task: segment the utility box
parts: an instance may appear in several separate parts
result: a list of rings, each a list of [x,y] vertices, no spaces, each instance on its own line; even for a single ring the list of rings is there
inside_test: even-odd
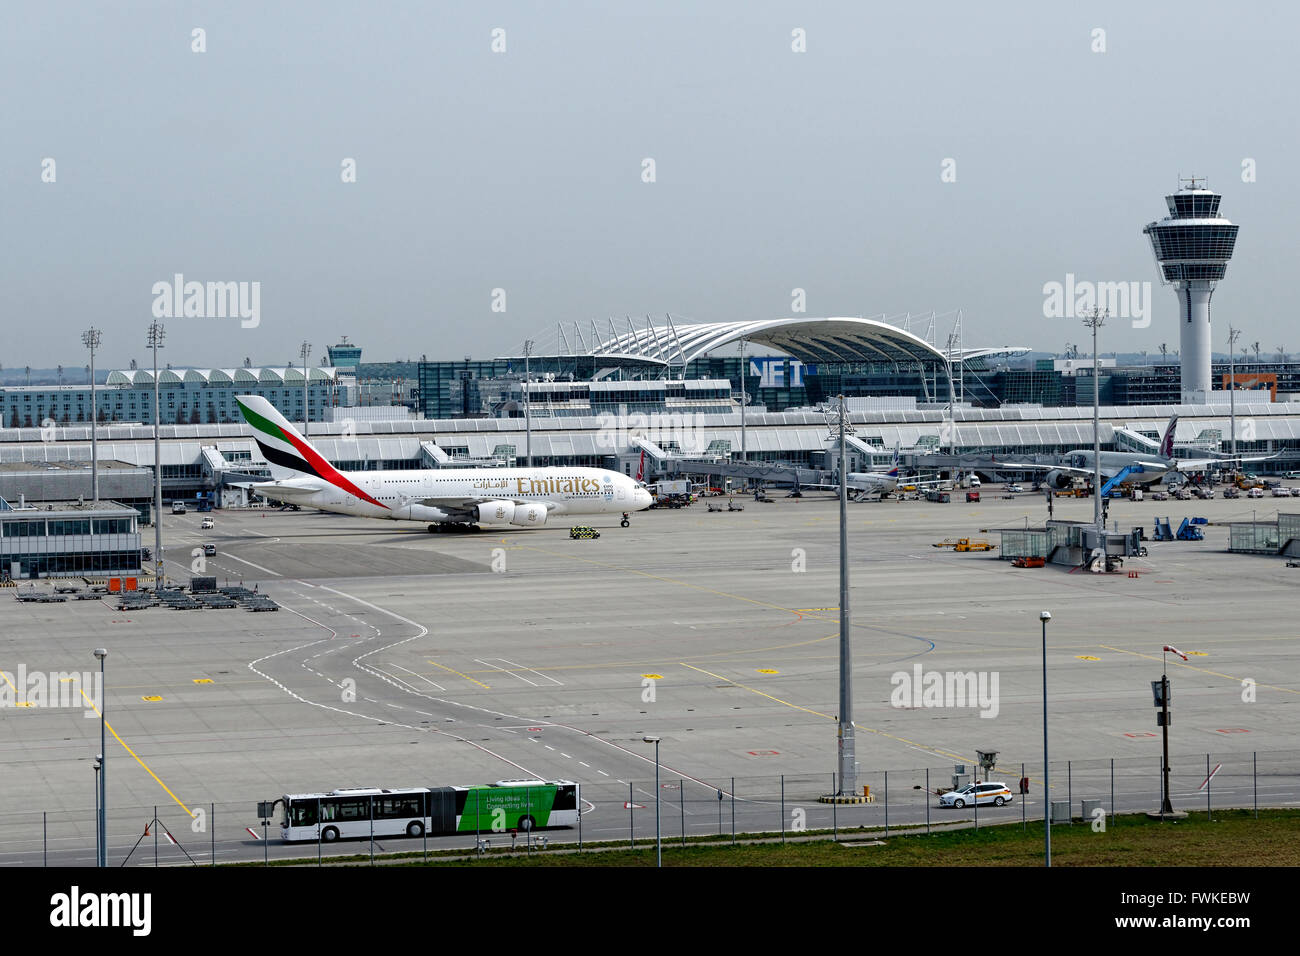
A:
[[[1070,810],[1068,801],[1051,801],[1050,805],[1051,809],[1051,821],[1054,823],[1071,823]]]
[[[1105,819],[1099,813],[1101,806],[1101,801],[1094,799],[1085,799],[1081,801],[1081,813],[1082,821],[1086,824],[1090,824],[1099,818]]]

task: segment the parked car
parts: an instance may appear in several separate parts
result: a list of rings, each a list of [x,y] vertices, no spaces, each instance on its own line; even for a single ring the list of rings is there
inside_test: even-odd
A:
[[[1017,483],[1012,483],[1014,484],[1009,485],[1007,489],[1009,493],[1022,493],[1024,490],[1023,486]]]
[[[1003,782],[988,782],[973,784],[959,790],[954,790],[940,796],[939,806],[960,809],[977,802],[981,804],[991,804],[999,807],[1014,800],[1013,792]]]
[[[209,543],[203,545],[203,552],[205,556],[215,556],[216,552],[215,544]]]

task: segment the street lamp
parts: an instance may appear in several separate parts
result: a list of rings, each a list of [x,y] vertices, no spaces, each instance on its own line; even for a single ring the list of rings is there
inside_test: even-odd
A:
[[[1097,343],[1097,331],[1104,323],[1108,313],[1095,309],[1083,318],[1084,325],[1092,329],[1093,343],[1093,353],[1092,374],[1094,385],[1094,412],[1093,416],[1094,434],[1094,521],[1098,537],[1098,546],[1105,552],[1105,545],[1103,539],[1103,525],[1101,492],[1102,488],[1100,458],[1099,425],[1099,377]]]
[[[304,341],[301,346],[300,353],[302,360],[302,365],[304,381],[304,426],[303,433],[304,437],[309,437],[309,379],[308,360],[311,350],[311,346],[308,342]]]
[[[523,396],[525,412],[526,436],[526,454],[527,466],[531,469],[533,465],[531,450],[531,400],[529,392],[530,372],[530,360],[533,344],[533,340],[524,340],[525,376]]]
[[[95,809],[96,831],[96,867],[103,867],[103,828],[101,814],[100,780],[102,771],[102,755],[97,755],[93,762],[93,766],[95,773]]]
[[[148,328],[148,346],[153,350],[153,367],[154,407],[153,411],[155,484],[154,506],[155,548],[154,558],[155,566],[155,579],[154,588],[156,593],[164,582],[164,570],[161,532],[162,484],[159,429],[160,411],[157,350],[161,347],[165,335],[164,328],[160,323],[154,322]]]
[[[104,675],[105,658],[108,652],[105,648],[97,648],[92,652],[99,661],[101,669],[100,692],[101,740],[101,753],[98,758],[100,770],[99,775],[99,802],[100,858],[98,863],[100,867],[107,867],[106,834],[106,739],[105,735],[106,721],[106,695]]]
[[[1235,421],[1235,342],[1240,337],[1241,331],[1230,326],[1229,331],[1230,359],[1230,380],[1229,384],[1230,398],[1230,405],[1231,453],[1234,459],[1233,468],[1234,472],[1238,470],[1235,460],[1237,453],[1237,443]]]
[[[659,759],[659,746],[661,738],[657,736],[646,735],[642,738],[645,743],[653,743],[655,747],[655,763],[656,767],[655,780],[656,808],[656,867],[662,867],[661,816],[660,764]]]
[[[1051,844],[1050,840],[1051,824],[1050,770],[1048,740],[1047,705],[1046,633],[1046,625],[1053,615],[1045,610],[1039,613],[1042,626],[1042,663],[1043,685],[1043,734],[1044,756],[1044,793],[1045,815],[1045,866],[1051,867]]]
[[[94,369],[95,365],[95,353],[101,342],[101,332],[93,327],[82,334],[82,342],[90,351],[91,416],[92,460],[92,494],[95,505],[99,503],[99,492],[97,462],[97,433],[96,429],[97,419],[96,386]]]

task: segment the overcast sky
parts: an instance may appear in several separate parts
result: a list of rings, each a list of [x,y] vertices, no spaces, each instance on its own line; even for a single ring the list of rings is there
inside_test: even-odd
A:
[[[807,316],[964,310],[965,345],[1017,344],[1054,352],[1087,339],[1077,319],[1044,317],[1043,283],[1066,280],[1153,282],[1151,327],[1113,320],[1102,333],[1102,351],[1178,348],[1175,294],[1160,286],[1142,225],[1165,215],[1163,196],[1193,172],[1225,195],[1221,213],[1242,227],[1235,257],[1212,302],[1213,348],[1224,352],[1229,320],[1266,350],[1300,350],[1288,278],[1296,268],[1300,196],[1295,184],[1298,4],[940,4],[721,2],[506,3],[8,2],[0,35],[1,362],[5,367],[85,364],[78,333],[93,324],[104,330],[100,368],[142,361],[158,281],[259,282],[259,323],[210,316],[166,318],[166,360],[178,365],[286,364],[308,340],[315,360],[345,333],[373,360],[511,355],[526,336],[546,343],[557,322],[667,312],[701,321],[795,316],[792,289],[805,289]]]

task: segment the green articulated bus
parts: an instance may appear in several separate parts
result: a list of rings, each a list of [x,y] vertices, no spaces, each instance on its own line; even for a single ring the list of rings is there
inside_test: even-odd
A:
[[[551,827],[575,827],[579,812],[579,785],[571,781],[503,780],[487,785],[386,789],[373,788],[341,789],[328,792],[287,795],[282,797],[281,836],[285,841],[322,841],[403,835],[414,837],[460,833],[527,831]]]

